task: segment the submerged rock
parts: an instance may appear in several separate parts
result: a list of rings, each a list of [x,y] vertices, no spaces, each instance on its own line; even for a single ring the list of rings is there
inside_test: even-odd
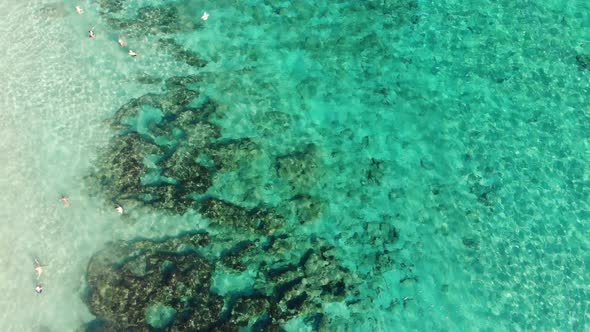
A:
[[[580,54],[576,55],[576,61],[578,65],[581,70],[590,70],[590,55],[586,54]]]
[[[316,197],[306,194],[297,194],[282,203],[276,210],[283,214],[288,220],[292,220],[299,224],[306,224],[311,223],[320,217],[325,207],[325,203],[320,200]]]
[[[336,260],[332,247],[318,240],[313,243],[304,243],[288,236],[275,236],[272,244],[266,246],[260,241],[248,241],[236,242],[235,236],[211,236],[205,233],[194,233],[157,241],[146,240],[122,241],[109,244],[107,248],[93,255],[87,269],[88,294],[86,302],[91,312],[97,316],[97,320],[85,326],[88,331],[147,331],[153,329],[172,331],[227,331],[249,326],[256,330],[278,330],[282,324],[295,317],[301,317],[317,328],[323,321],[322,302],[343,301],[351,288],[359,283],[348,270],[340,266]],[[217,269],[229,265],[237,264],[257,273],[256,281],[248,290],[225,291],[223,297],[212,291],[213,276]],[[290,242],[290,251],[278,242]],[[225,252],[216,252],[225,246],[231,248]]]
[[[270,234],[274,233],[283,223],[283,217],[270,210],[262,208],[247,209],[219,199],[210,198],[201,202],[200,207],[200,211],[205,217],[209,218],[213,225],[219,225],[236,229],[246,229],[255,233]]]
[[[188,13],[187,8],[182,8],[182,5],[177,2],[173,2],[168,5],[152,6],[147,6],[141,7],[134,13],[136,17],[132,18],[123,17],[118,14],[124,9],[124,0],[96,0],[100,8],[100,13],[109,25],[129,37],[136,37],[143,36],[147,33],[154,34],[163,34],[165,35],[182,32],[192,31],[202,25],[202,23],[192,18]],[[128,13],[133,15],[133,12]]]
[[[195,204],[191,195],[205,193],[211,185],[211,178],[215,169],[201,165],[197,161],[200,151],[211,151],[211,147],[215,148],[214,141],[220,134],[219,128],[207,120],[216,111],[216,104],[208,98],[203,98],[197,108],[188,106],[195,98],[199,98],[199,93],[187,86],[197,81],[197,77],[189,76],[169,78],[165,83],[169,90],[161,94],[149,93],[131,100],[119,109],[111,121],[113,127],[122,131],[104,151],[96,169],[89,178],[91,188],[99,187],[109,200],[132,206],[138,204],[166,210],[173,213],[183,214]]]
[[[253,331],[279,331],[286,322],[297,317],[315,331],[327,323],[322,307],[325,302],[344,301],[360,281],[337,260],[334,248],[318,236],[298,235],[290,226],[310,222],[319,217],[323,208],[322,202],[307,193],[320,179],[320,152],[311,144],[276,158],[276,176],[293,189],[284,196],[292,198],[278,209],[258,202],[248,206],[214,197],[214,190],[208,191],[218,172],[239,173],[254,160],[266,156],[254,139],[248,138],[223,139],[219,125],[223,113],[215,101],[202,94],[198,75],[165,78],[162,93],[149,93],[131,100],[117,111],[111,122],[112,127],[120,131],[104,153],[91,179],[100,182],[99,187],[109,199],[179,214],[195,207],[210,222],[208,230],[215,235],[191,234],[157,241],[143,240],[113,243],[93,256],[88,266],[87,278],[89,291],[86,302],[105,330],[132,331],[234,331],[244,327]],[[178,60],[192,66],[201,67],[207,64],[197,53],[187,50],[170,37],[170,33],[195,27],[181,22],[182,10],[176,9],[176,3],[170,6],[144,7],[137,12],[137,20],[117,18],[104,11],[105,20],[115,25],[127,36],[148,32],[159,33],[159,47]],[[289,114],[270,111],[259,118],[261,132],[272,134],[271,129],[277,127],[287,130],[293,120]],[[223,289],[225,280],[247,278],[245,286]],[[121,9],[122,1],[100,0],[102,9],[112,6],[111,13]],[[160,83],[147,76],[144,84]],[[385,226],[376,231],[391,233]]]
[[[158,77],[153,76],[146,74],[141,74],[136,76],[136,81],[142,84],[147,84],[149,85],[154,84],[158,84],[162,82],[162,79]]]
[[[158,242],[145,240],[133,242],[119,242],[109,246],[92,257],[88,266],[87,279],[90,291],[86,302],[93,313],[120,329],[132,329],[149,330],[149,326],[156,328],[170,327],[176,330],[205,330],[211,328],[219,321],[223,306],[223,298],[210,292],[213,265],[200,254],[193,250],[187,250],[188,245],[200,246],[207,243],[205,234],[194,234],[173,240]],[[135,272],[138,260],[145,262],[144,271],[140,276]]]
[[[257,145],[250,138],[241,138],[243,139],[227,140],[214,143],[209,146],[206,152],[215,162],[215,164],[219,166],[220,170],[230,171],[239,169],[243,165],[256,158],[260,153]]]
[[[204,193],[211,185],[211,181],[209,173],[207,169],[196,162],[197,152],[193,150],[183,151],[177,149],[172,156],[163,163],[163,175],[169,177],[176,179],[178,183],[177,187],[182,191],[188,194],[193,193]]]
[[[123,8],[123,4],[125,0],[97,0],[96,2],[100,7],[103,12],[108,13],[116,13],[122,10]]]
[[[146,169],[143,163],[143,156],[151,154],[157,154],[161,150],[156,146],[144,140],[136,133],[128,133],[128,134],[116,137],[109,146],[108,152],[103,155],[101,160],[99,160],[98,167],[91,176],[96,179],[99,186],[112,200],[134,196],[141,191],[141,183],[140,178],[145,173]]]
[[[181,45],[177,43],[171,38],[163,38],[159,40],[159,42],[161,48],[169,52],[175,57],[178,61],[183,62],[193,67],[204,67],[207,63],[196,53],[192,51],[186,49]]]
[[[318,171],[319,162],[318,152],[314,144],[308,144],[303,150],[294,152],[290,154],[277,157],[275,167],[278,176],[283,179],[289,182],[296,192],[307,192],[310,187],[316,184],[320,175]]]
[[[61,2],[57,2],[53,3],[50,3],[43,6],[39,9],[39,16],[49,18],[61,18],[66,17],[69,13],[68,7],[67,9],[65,5],[65,4]]]
[[[75,331],[78,332],[116,332],[120,331],[117,326],[116,326],[111,322],[100,319],[95,319],[83,325]]]

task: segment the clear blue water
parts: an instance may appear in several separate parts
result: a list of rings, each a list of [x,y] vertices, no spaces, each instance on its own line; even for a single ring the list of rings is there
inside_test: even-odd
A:
[[[203,211],[198,202],[214,197],[244,208],[265,207],[285,217],[284,223],[268,232],[289,235],[279,256],[287,262],[318,240],[329,247],[335,264],[346,271],[346,295],[328,299],[312,293],[309,303],[322,303],[316,311],[324,314],[320,329],[333,331],[447,330],[587,330],[590,313],[588,235],[589,128],[588,101],[590,67],[588,37],[590,5],[584,2],[533,1],[464,3],[449,1],[214,1],[101,1],[83,4],[85,15],[75,15],[73,1],[63,5],[64,14],[51,21],[71,33],[70,44],[98,95],[91,99],[100,111],[92,119],[85,110],[71,130],[69,150],[87,147],[74,171],[81,180],[62,189],[55,183],[48,184],[46,191],[80,190],[80,201],[89,200],[88,213],[102,219],[113,203],[125,204],[126,216],[105,229],[82,230],[94,233],[74,272],[81,276],[91,254],[101,249],[105,241],[179,234],[190,229],[223,233],[207,253],[216,258],[231,242],[258,237],[239,224],[216,229],[219,220]],[[130,131],[140,133],[141,140],[183,155],[171,163],[181,168],[191,158],[210,171],[206,190],[190,190],[187,197],[176,193],[170,204],[177,206],[194,201],[188,209],[165,211],[166,204],[147,204],[116,191],[126,173],[105,171],[105,157],[113,153],[113,146]],[[166,79],[190,75],[196,79],[187,86],[200,94],[187,99],[188,108],[202,109],[212,101],[217,109],[205,120],[184,123],[174,107],[181,97],[165,98],[171,104],[141,106],[137,114],[119,109],[133,98],[172,91]],[[221,296],[275,285],[256,278],[260,262],[269,257],[248,257],[248,272],[237,276],[217,268],[210,291]],[[143,155],[141,185],[184,183],[166,172],[164,152],[152,150]],[[311,330],[311,324],[303,319],[309,310],[279,322],[285,330]],[[121,34],[139,56],[131,59],[115,42]],[[101,187],[90,176],[96,170],[114,181],[111,187]],[[101,134],[92,139],[82,128],[91,125]],[[84,32],[93,25],[98,39],[89,41]],[[199,19],[204,11],[211,13],[207,22]],[[54,162],[48,157],[38,157],[41,164]],[[71,323],[50,323],[48,327],[66,326]],[[25,150],[35,154],[34,143]],[[36,128],[50,128],[41,122]],[[59,167],[49,173],[59,175]]]

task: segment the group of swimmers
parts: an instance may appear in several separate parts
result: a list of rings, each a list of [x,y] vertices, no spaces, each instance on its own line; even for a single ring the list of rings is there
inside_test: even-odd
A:
[[[34,259],[34,269],[37,276],[37,283],[35,289],[36,293],[40,294],[43,292],[44,288],[43,284],[39,282],[40,279],[43,273],[43,267],[46,265],[42,265],[38,259]],[[62,195],[60,199],[65,208],[70,206],[69,197]],[[116,205],[115,209],[121,216],[124,212],[124,208],[120,205]]]
[[[44,270],[43,269],[44,265],[41,264],[38,259],[35,259],[35,270],[37,277],[37,283],[35,289],[36,293],[40,294],[43,292],[44,288],[43,284],[39,282]],[[69,197],[62,195],[60,198],[60,200],[65,207],[69,207],[70,203],[69,201]],[[88,37],[92,39],[97,38],[93,27],[88,32]],[[127,44],[124,39],[120,35],[118,42],[121,47],[127,47]],[[115,209],[121,216],[124,212],[124,208],[120,205],[116,205]],[[76,11],[80,15],[84,13],[84,11],[79,5],[75,7]],[[200,19],[206,21],[209,17],[209,13],[204,12]],[[128,53],[130,56],[135,57],[140,54],[130,49]]]
[[[69,207],[70,203],[69,202],[69,197],[61,195],[60,200],[64,206],[65,207]],[[124,213],[124,208],[120,205],[116,205],[115,209],[120,215]]]
[[[94,27],[92,27],[88,32],[88,37],[91,39],[95,39],[96,35],[94,31]],[[127,44],[121,35],[118,40],[119,45],[122,47],[127,47]],[[129,56],[135,57],[139,55],[140,54],[130,49],[128,52]],[[79,6],[79,5],[75,7],[76,11],[80,15],[84,13],[83,9]]]
[[[37,283],[35,289],[36,293],[40,294],[43,292],[44,288],[43,284],[39,282],[44,270],[43,271],[43,267],[46,265],[42,265],[38,259],[34,259],[34,269],[37,276]],[[64,206],[64,207],[68,207],[70,206],[69,197],[61,195],[60,200]],[[115,209],[121,216],[124,212],[124,208],[120,205],[116,205]]]
[[[92,39],[96,38],[96,35],[94,31],[94,27],[88,31],[88,36],[91,40]],[[127,44],[121,35],[118,40],[119,45],[122,47],[127,47]],[[135,57],[139,55],[140,54],[136,52],[130,49],[129,49],[128,53],[130,56]],[[83,9],[79,6],[79,5],[75,7],[77,13],[80,15],[84,13]],[[202,20],[205,21],[209,18],[209,13],[206,12],[205,11],[201,17]]]

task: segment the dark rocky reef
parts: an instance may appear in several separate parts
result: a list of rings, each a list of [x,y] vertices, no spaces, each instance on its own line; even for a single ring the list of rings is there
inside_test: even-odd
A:
[[[209,121],[209,117],[215,113],[216,105],[213,101],[200,95],[195,89],[198,78],[192,76],[168,78],[165,83],[167,90],[160,94],[150,93],[131,100],[120,108],[110,122],[113,128],[119,130],[119,134],[113,138],[99,159],[95,171],[89,176],[90,188],[95,187],[111,201],[128,206],[143,205],[182,214],[195,205],[192,195],[205,193],[211,185],[211,177],[215,169],[202,166],[196,161],[201,151],[214,150],[214,143],[220,135],[218,127]],[[151,113],[152,120],[145,120],[146,116],[140,114]],[[142,130],[138,122],[144,122]],[[198,106],[191,106],[195,100]],[[226,150],[220,154],[233,152]]]
[[[141,139],[137,133],[129,133],[123,136],[118,136],[112,143],[109,148],[109,152],[104,154],[101,164],[102,168],[100,173],[95,175],[101,188],[114,200],[127,195],[135,195],[141,191],[141,185],[140,178],[145,172],[145,167],[142,160],[144,155],[155,154],[160,151],[159,147]]]
[[[324,209],[324,202],[313,196],[308,193],[321,182],[321,160],[319,152],[315,145],[309,144],[288,154],[285,154],[277,157],[274,165],[277,177],[285,181],[289,186],[292,196],[277,208],[282,213],[291,220],[301,224],[308,223],[318,218]]]
[[[200,211],[202,215],[210,219],[213,225],[221,225],[229,227],[233,229],[245,229],[255,233],[268,234],[273,234],[281,227],[283,218],[271,210],[261,208],[247,209],[219,199],[210,198],[201,202],[200,207]]]
[[[170,38],[163,38],[159,40],[159,45],[161,49],[166,51],[173,55],[178,61],[183,62],[193,67],[202,67],[207,64],[197,53],[187,50]]]
[[[193,234],[175,240],[159,242],[145,241],[115,243],[94,255],[89,264],[87,278],[90,289],[87,302],[93,313],[119,330],[147,331],[153,328],[174,331],[200,331],[212,329],[220,321],[223,305],[223,298],[209,291],[214,266],[204,257],[193,249],[208,244],[207,236],[202,234]]]
[[[260,152],[258,147],[250,138],[243,138],[241,139],[225,140],[219,141],[209,147],[206,151],[207,155],[220,167],[220,170],[228,171],[237,170],[245,163],[255,158]]]
[[[323,311],[323,303],[334,301],[345,303],[355,296],[360,280],[336,258],[336,248],[319,236],[298,232],[296,228],[321,216],[324,202],[310,194],[321,178],[321,151],[313,144],[289,150],[267,164],[271,180],[281,183],[286,200],[277,207],[268,206],[257,200],[231,201],[222,193],[210,189],[219,173],[250,174],[242,171],[254,160],[266,156],[254,139],[246,137],[227,139],[222,137],[219,123],[223,123],[223,115],[216,102],[201,93],[200,76],[190,75],[160,79],[144,75],[137,80],[144,84],[158,84],[164,88],[163,93],[149,93],[129,101],[116,112],[109,124],[117,133],[101,155],[94,172],[88,177],[89,187],[95,188],[109,200],[128,207],[138,206],[180,215],[193,208],[209,221],[208,233],[188,234],[156,241],[144,240],[115,242],[93,256],[89,264],[87,277],[89,290],[86,302],[98,319],[85,327],[87,331],[234,331],[243,328],[254,331],[278,331],[289,320],[298,316],[313,330],[324,329],[330,324]],[[195,29],[201,22],[193,17],[188,25],[183,17],[182,2],[164,6],[141,8],[131,21],[116,14],[124,9],[124,0],[98,0],[103,18],[124,35],[131,37],[154,33],[161,51],[190,66],[201,67],[206,64],[198,54],[184,48],[172,37],[174,33]],[[292,120],[289,114],[274,111],[260,115],[258,128],[261,133],[271,135],[275,127],[288,130]],[[217,276],[230,277],[243,274],[252,279],[248,289],[220,291],[215,283]],[[365,231],[372,244],[383,247],[382,237],[395,238],[395,231],[380,224],[376,230],[368,226]]]
[[[356,282],[347,270],[339,266],[332,247],[315,238],[316,243],[304,243],[290,251],[284,251],[285,242],[293,241],[287,235],[272,236],[265,241],[238,241],[228,237],[211,236],[205,233],[194,233],[157,241],[141,240],[126,242],[122,241],[109,244],[107,248],[95,254],[88,265],[87,278],[89,290],[85,301],[92,312],[97,316],[97,320],[85,326],[85,331],[232,331],[248,326],[253,330],[264,331],[279,331],[281,325],[293,317],[303,317],[315,331],[324,324],[321,303],[325,301],[340,301],[345,299],[352,284]],[[239,261],[246,262],[249,269],[257,270],[258,276],[251,290],[231,293],[221,296],[211,291],[214,273],[234,268]],[[219,256],[206,254],[216,252],[214,244],[224,243],[231,248]],[[237,269],[244,270],[245,265]]]
[[[147,34],[171,34],[192,31],[200,27],[202,23],[187,13],[191,12],[178,3],[173,3],[169,5],[153,6],[145,6],[138,9],[133,18],[127,18],[118,15],[124,8],[124,0],[97,0],[101,14],[111,27],[115,29],[123,32],[126,36],[135,37]]]
[[[578,54],[575,59],[580,70],[590,70],[590,55],[586,54]]]

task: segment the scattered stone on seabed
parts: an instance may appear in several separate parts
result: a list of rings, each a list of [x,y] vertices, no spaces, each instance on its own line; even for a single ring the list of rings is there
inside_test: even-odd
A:
[[[136,76],[137,83],[138,82],[142,84],[146,84],[149,85],[154,84],[158,84],[162,82],[162,79],[158,77],[153,76],[146,74],[143,74]]]
[[[385,161],[379,159],[371,158],[370,160],[370,164],[366,173],[366,177],[369,183],[376,185],[380,185],[385,173],[384,166]]]
[[[242,139],[221,140],[210,145],[207,150],[208,155],[213,159],[216,165],[219,165],[220,169],[226,171],[237,170],[249,161],[257,157],[261,152],[252,139],[246,138],[240,138]]]
[[[40,16],[43,16],[49,18],[62,18],[67,16],[70,12],[66,6],[63,2],[54,2],[56,3],[51,3],[47,4],[40,8],[39,12]]]
[[[290,199],[282,204],[281,211],[285,211],[285,215],[291,216],[291,217],[296,219],[299,224],[305,224],[310,223],[317,219],[321,214],[324,207],[324,203],[320,201],[316,198],[306,194],[299,194],[294,196]]]
[[[467,247],[471,249],[479,249],[479,241],[475,238],[464,237],[462,240],[462,243]]]
[[[320,165],[319,156],[316,146],[312,144],[308,144],[301,150],[286,155],[280,156],[276,158],[275,168],[278,176],[283,179],[289,182],[293,188],[300,192],[307,192],[309,188],[318,182],[320,176],[319,169]]]
[[[585,70],[590,70],[590,55],[586,54],[580,54],[576,55],[576,61],[580,69]]]
[[[166,50],[172,54],[178,61],[186,63],[190,66],[199,68],[204,66],[208,63],[202,59],[198,54],[192,51],[186,49],[171,38],[162,38],[158,40],[158,41],[161,48]]]

